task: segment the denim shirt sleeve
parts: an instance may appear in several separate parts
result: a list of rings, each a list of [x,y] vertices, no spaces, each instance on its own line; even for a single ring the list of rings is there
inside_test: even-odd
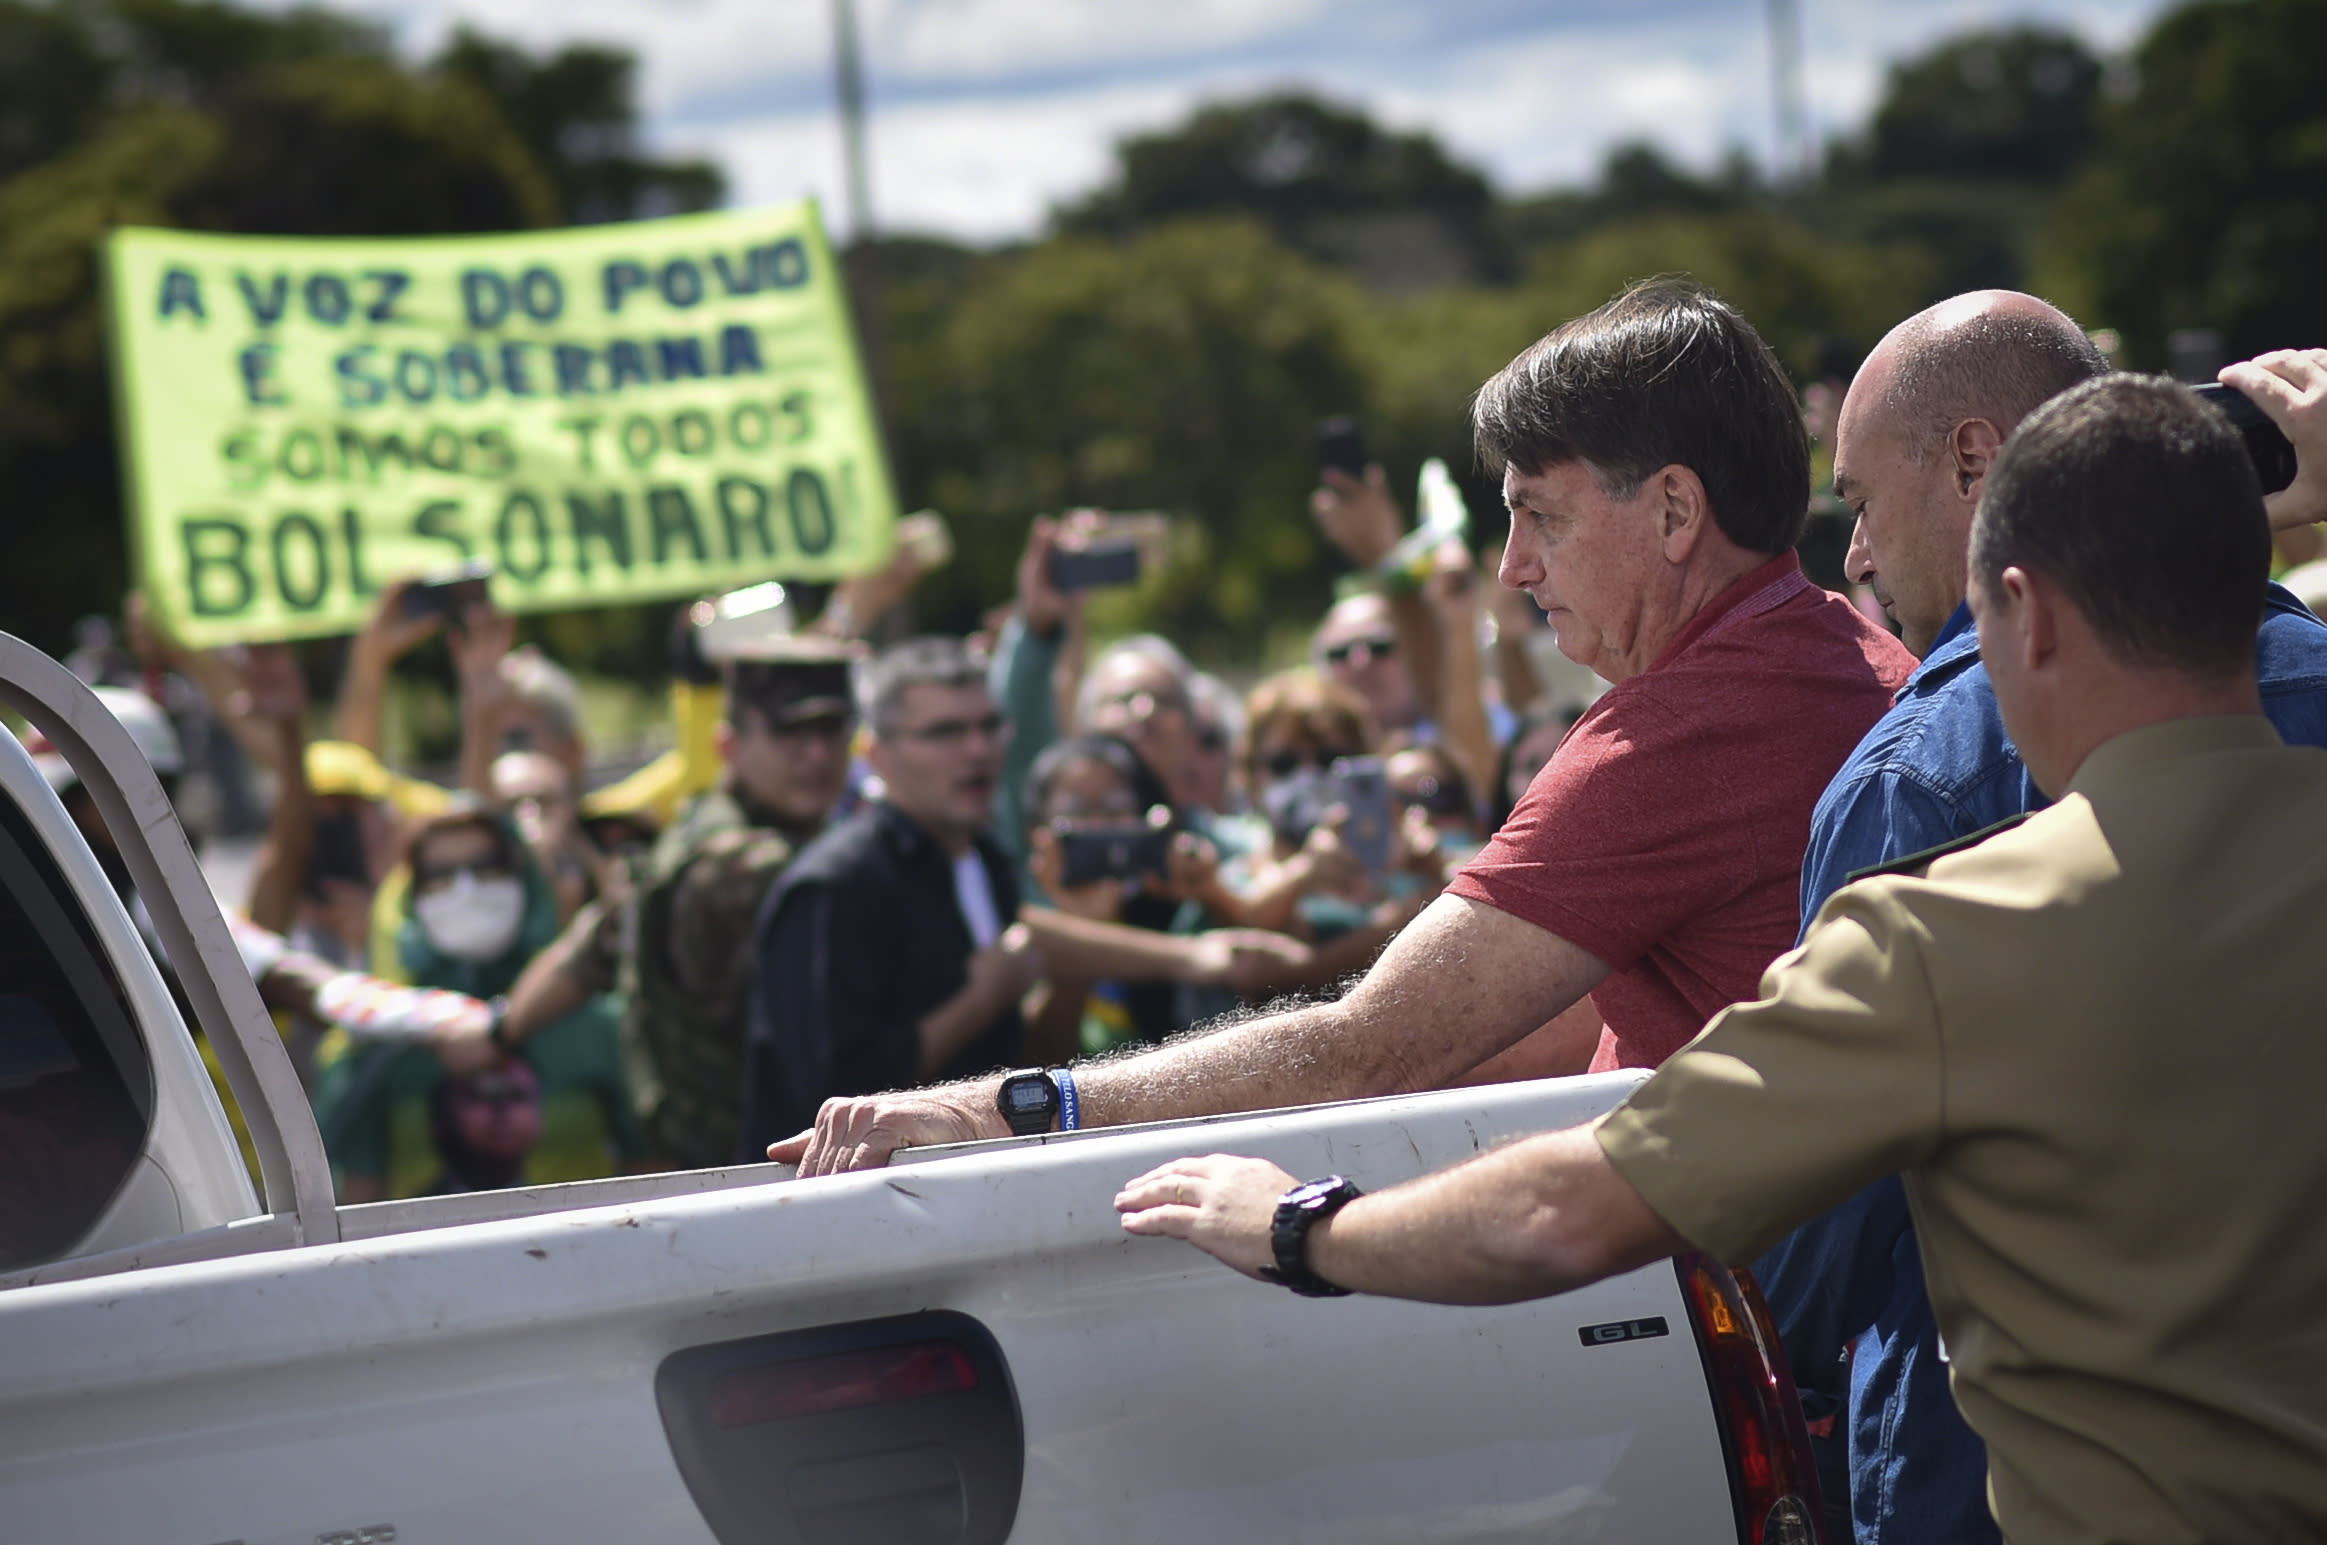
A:
[[[1895,768],[1878,765],[1862,771],[1852,766],[1822,795],[1812,821],[1812,834],[1801,872],[1801,933],[1805,935],[1823,903],[1855,873],[1951,840],[1963,834],[1962,816],[1924,787],[1902,776]]]
[[[1787,1237],[1754,1264],[1755,1275],[1765,1293],[1797,1381],[1804,1390],[1840,1399],[1837,1367],[1843,1348],[1876,1322],[1893,1294],[1892,1259],[1898,1238],[1911,1224],[1898,1177],[1889,1177]],[[1855,873],[1964,836],[1969,814],[1909,773],[1889,748],[1862,747],[1818,802],[1801,877],[1801,931],[1805,935],[1821,907]]]

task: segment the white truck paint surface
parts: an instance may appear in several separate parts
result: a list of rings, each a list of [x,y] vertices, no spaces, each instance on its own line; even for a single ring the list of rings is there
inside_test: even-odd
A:
[[[231,1080],[266,1171],[260,1199],[161,976],[75,829],[12,737],[0,743],[0,963],[48,986],[0,982],[0,1148],[50,1166],[88,1162],[68,1141],[38,1135],[61,1044],[102,1049],[149,1092],[133,1159],[75,1237],[35,1262],[0,1254],[0,1541],[33,1545],[440,1545],[656,1541],[676,1545],[1036,1542],[1714,1541],[1742,1537],[1723,1387],[1676,1268],[1666,1262],[1561,1298],[1493,1310],[1295,1296],[1232,1274],[1183,1244],[1124,1236],[1110,1202],[1123,1180],[1175,1155],[1224,1149],[1383,1187],[1519,1134],[1583,1121],[1623,1097],[1637,1073],[1506,1086],[911,1152],[884,1171],[797,1182],[769,1165],[337,1208],[306,1101],[155,780],[99,704],[43,655],[0,634],[0,696],[49,732],[101,800],[180,980]],[[1782,1515],[1769,1540],[1813,1539],[1805,1510]]]

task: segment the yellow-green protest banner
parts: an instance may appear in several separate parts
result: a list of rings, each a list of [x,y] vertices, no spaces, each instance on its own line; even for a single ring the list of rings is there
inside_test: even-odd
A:
[[[783,208],[486,237],[286,240],[126,228],[111,236],[107,258],[117,397],[139,580],[150,602],[191,645],[351,632],[392,580],[480,561],[492,565],[495,601],[512,612],[580,608],[679,596],[777,577],[829,580],[886,560],[896,509],[838,272],[812,203]]]

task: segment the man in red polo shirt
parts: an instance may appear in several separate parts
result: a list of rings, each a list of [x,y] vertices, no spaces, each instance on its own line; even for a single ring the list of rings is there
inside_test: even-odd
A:
[[[1443,1087],[1514,1046],[1588,992],[1605,1024],[1597,1044],[1530,1044],[1527,1072],[1659,1064],[1726,1004],[1753,999],[1762,971],[1796,940],[1800,860],[1815,799],[1915,665],[1897,642],[1804,578],[1792,551],[1808,505],[1808,449],[1791,389],[1766,345],[1731,307],[1683,285],[1640,285],[1540,340],[1480,389],[1473,424],[1482,455],[1500,467],[1512,525],[1499,577],[1547,610],[1562,652],[1616,683],[1563,743],[1503,830],[1341,1000],[1227,1025],[1130,1058],[1050,1074],[1065,1125],[1112,1125]],[[768,1150],[808,1175],[879,1165],[897,1148],[1009,1134],[995,1079],[826,1103],[815,1128]],[[1023,1130],[1040,1084],[1020,1076],[1010,1091]]]

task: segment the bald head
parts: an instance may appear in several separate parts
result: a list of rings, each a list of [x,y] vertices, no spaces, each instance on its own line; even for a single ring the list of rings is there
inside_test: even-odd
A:
[[[1364,592],[1344,598],[1330,609],[1314,633],[1311,646],[1312,662],[1326,675],[1363,696],[1378,725],[1386,730],[1410,728],[1423,712],[1406,662],[1397,656],[1397,636],[1391,604],[1377,592]]]
[[[1902,640],[1919,655],[1928,652],[1963,602],[1971,520],[1988,467],[2018,423],[2053,396],[2109,369],[2105,359],[2070,318],[2035,297],[2008,291],[1981,291],[1953,298],[1904,321],[1883,339],[1854,379],[1840,413],[1834,468],[1834,490],[1857,514],[1845,569],[1852,581],[1867,584],[1900,628]]]
[[[1888,428],[1904,436],[1915,455],[1929,455],[1959,423],[1982,418],[2007,437],[2022,419],[2056,394],[2110,369],[2106,358],[2071,318],[2038,298],[2017,292],[1990,289],[1954,297],[1915,315],[1892,330],[1875,351],[1886,367],[1877,409]]]

